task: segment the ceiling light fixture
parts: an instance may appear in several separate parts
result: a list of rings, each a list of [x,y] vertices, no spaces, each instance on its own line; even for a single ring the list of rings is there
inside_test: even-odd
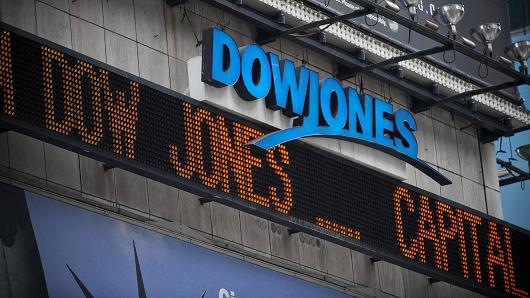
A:
[[[457,35],[456,24],[461,20],[464,15],[465,11],[463,4],[449,4],[439,7],[433,14],[433,16],[438,23],[446,25],[449,29],[448,36],[454,40],[456,40]]]
[[[485,46],[484,50],[484,54],[490,56],[488,57],[493,57],[493,52],[492,43],[497,39],[501,32],[501,23],[486,23],[470,30],[470,36],[477,42],[481,43]]]
[[[519,61],[521,64],[519,71],[525,74],[528,74],[528,64],[527,60],[530,56],[530,40],[521,41],[514,43],[506,48],[505,51],[506,54],[510,59]]]

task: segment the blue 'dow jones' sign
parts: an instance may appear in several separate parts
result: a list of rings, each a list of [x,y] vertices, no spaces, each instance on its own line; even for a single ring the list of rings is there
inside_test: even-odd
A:
[[[317,136],[347,139],[383,151],[409,163],[429,176],[442,185],[446,185],[452,182],[426,163],[418,159],[418,143],[413,133],[417,128],[415,120],[409,111],[402,109],[393,112],[393,104],[366,94],[359,94],[357,90],[351,87],[344,88],[339,81],[331,77],[320,80],[318,73],[303,66],[296,67],[293,61],[286,59],[281,61],[277,55],[270,52],[266,53],[259,45],[253,44],[240,49],[229,34],[217,28],[211,28],[203,31],[202,81],[216,87],[233,86],[239,96],[243,99],[249,101],[264,99],[269,110],[281,110],[284,115],[295,118],[291,128],[270,133],[248,143],[263,149],[269,149],[280,144],[303,137]]]

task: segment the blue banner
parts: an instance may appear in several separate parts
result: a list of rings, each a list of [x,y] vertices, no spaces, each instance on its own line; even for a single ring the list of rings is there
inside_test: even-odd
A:
[[[169,237],[137,226],[31,193],[26,192],[27,204],[50,297],[138,297],[224,297],[228,298],[245,297],[350,297],[343,293],[282,273],[237,259],[187,242]]]

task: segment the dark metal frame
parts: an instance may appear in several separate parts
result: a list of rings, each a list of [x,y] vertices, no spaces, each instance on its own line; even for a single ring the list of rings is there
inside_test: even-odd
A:
[[[219,190],[209,188],[199,183],[171,174],[160,171],[133,160],[112,154],[107,151],[48,130],[44,128],[39,128],[5,115],[0,114],[0,131],[8,131],[13,130],[29,136],[96,160],[113,167],[120,168],[197,195],[199,202],[205,204],[212,201],[246,212],[282,225],[291,230],[291,234],[302,232],[355,250],[371,256],[375,261],[384,260],[435,278],[439,278],[456,285],[470,289],[492,297],[511,297],[507,294],[482,285],[471,284],[469,279],[450,274],[446,274],[435,268],[412,262],[406,258],[375,249],[365,243],[353,241],[348,237],[297,219],[292,217],[232,196]],[[260,130],[273,131],[271,126],[258,123],[232,114],[226,111],[206,103],[195,100],[187,96],[166,88],[57,44],[4,23],[0,22],[0,28],[8,30],[24,37],[58,50],[71,56],[85,61],[96,66],[147,86],[163,93],[219,114],[227,118]],[[530,237],[530,231],[524,229],[453,201],[408,184],[359,164],[340,157],[313,146],[305,146],[306,150],[312,151],[362,171],[407,188],[413,191],[427,196],[468,212],[478,215],[487,220],[494,221]]]
[[[370,0],[349,0],[365,8],[372,8],[376,14],[383,16],[392,20],[421,35],[441,44],[443,46],[447,46],[462,54],[496,70],[512,78],[520,84],[530,84],[530,77],[526,74],[520,73],[511,67],[477,51],[464,44],[436,32],[422,25],[391,10],[377,4]],[[515,104],[521,104],[521,100],[507,94],[498,94],[506,100]],[[484,90],[480,93],[495,91],[500,91],[501,89],[495,90]]]
[[[499,184],[500,186],[504,186],[523,181],[530,180],[530,172],[526,172],[523,170],[515,166],[510,162],[507,162],[497,158],[497,164],[498,164],[512,172],[514,172],[518,174],[518,176],[516,176],[500,180],[499,179]]]
[[[505,82],[500,84],[472,90],[463,92],[452,96],[446,97],[437,102],[416,106],[411,110],[416,113],[424,111],[429,109],[435,106],[441,106],[455,101],[459,99],[466,98],[477,95],[489,92],[496,91],[525,84],[527,82],[522,82],[517,80],[509,82]]]
[[[290,29],[286,26],[278,23],[270,17],[262,14],[251,8],[242,5],[238,5],[229,0],[204,0],[207,2],[244,19],[257,26],[257,33],[254,39],[258,42],[269,39],[278,33]],[[379,67],[366,71],[373,77],[381,81],[397,87],[409,94],[413,100],[411,104],[413,110],[417,107],[423,107],[442,101],[445,97],[433,93],[431,89],[405,79],[398,79],[393,72]],[[325,56],[332,56],[338,65],[337,69],[344,71],[361,69],[372,65],[364,61],[361,61],[350,52],[328,44],[321,43],[316,39],[306,36],[296,36],[292,34],[288,34],[283,37]],[[484,142],[491,141],[491,136],[508,136],[513,135],[513,128],[506,126],[501,119],[495,118],[479,112],[472,112],[464,105],[453,101],[444,104],[444,108],[450,112],[460,116],[480,126],[482,131],[479,137]],[[405,24],[416,27],[420,27],[422,32],[426,31],[443,41],[445,45],[457,50],[464,48],[466,52],[472,52],[474,56],[480,57],[481,61],[487,61],[487,65],[500,69],[516,78],[530,82],[530,77],[525,77],[518,72],[492,59],[472,50],[457,42],[435,33],[424,27],[392,12],[368,1],[361,1],[368,3],[367,7],[375,7],[374,11],[383,15],[394,14],[393,18],[405,19]]]
[[[439,106],[469,96],[498,91],[511,87],[526,84],[530,84],[530,77],[526,74],[518,72],[497,61],[486,55],[482,55],[465,45],[435,32],[388,9],[369,1],[363,4],[357,3],[360,1],[352,0],[365,8],[346,14],[337,16],[333,16],[326,19],[313,22],[307,24],[270,34],[267,38],[256,41],[261,44],[272,41],[277,37],[283,36],[322,25],[351,19],[368,14],[373,13],[381,14],[399,23],[422,35],[442,44],[441,46],[415,52],[396,57],[377,63],[366,66],[360,69],[351,69],[342,73],[337,74],[337,78],[341,79],[346,79],[353,76],[358,73],[363,72],[382,67],[402,61],[424,57],[449,50],[454,50],[465,55],[481,62],[514,79],[513,81],[477,89],[452,96],[443,101],[429,104],[421,105],[424,110],[428,109],[433,106]],[[521,100],[502,94],[501,96],[511,103],[518,105],[522,104]],[[380,10],[385,10],[388,14],[388,16],[379,12]],[[473,95],[468,95],[471,91]]]

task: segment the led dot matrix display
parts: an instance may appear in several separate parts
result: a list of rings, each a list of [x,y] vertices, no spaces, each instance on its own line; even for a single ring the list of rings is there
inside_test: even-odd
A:
[[[139,172],[169,177],[170,182],[201,194],[210,193],[210,199],[222,198],[224,203],[300,229],[414,270],[493,296],[527,297],[530,290],[530,238],[528,232],[359,166],[296,142],[278,146],[267,151],[258,150],[245,145],[250,141],[264,134],[267,129],[148,83],[105,66],[67,50],[37,42],[35,38],[3,25],[0,35],[0,120],[5,125],[81,153],[99,152],[104,160],[114,161],[116,166],[125,163]]]

